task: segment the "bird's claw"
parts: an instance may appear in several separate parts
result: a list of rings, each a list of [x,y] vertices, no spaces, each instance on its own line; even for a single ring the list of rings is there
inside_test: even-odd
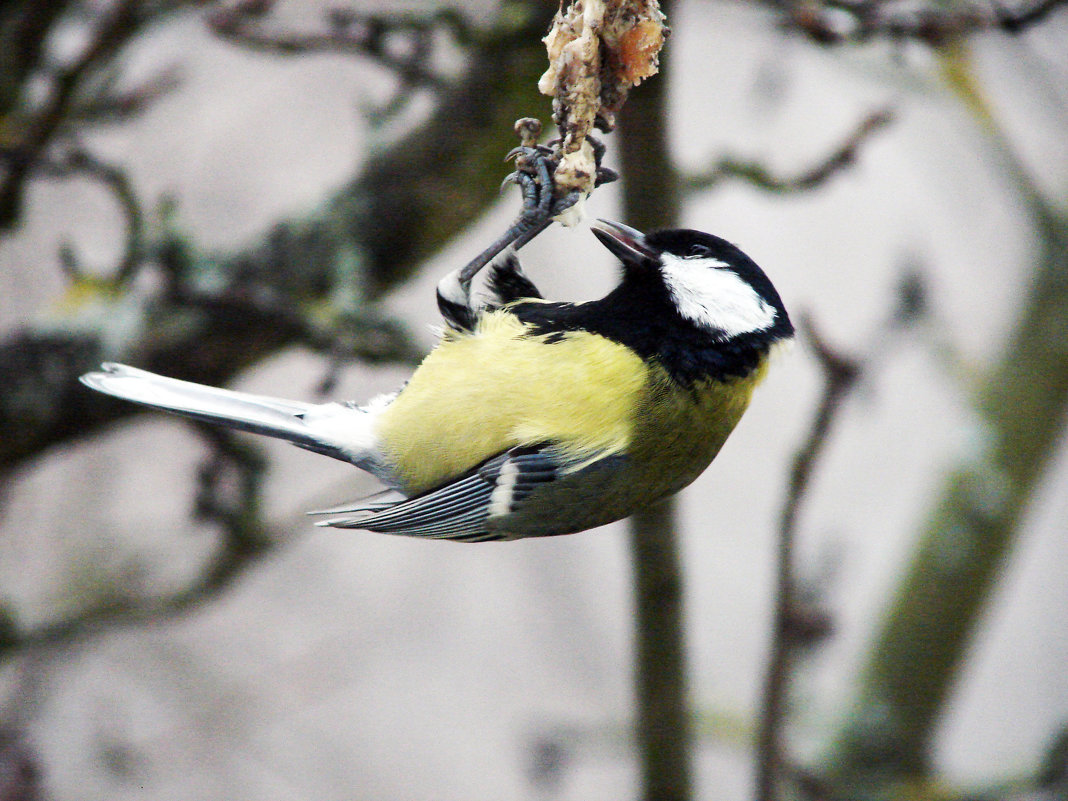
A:
[[[476,273],[508,246],[519,249],[548,227],[553,220],[580,202],[585,194],[580,190],[572,190],[559,195],[553,175],[560,161],[559,139],[546,145],[525,143],[510,150],[505,157],[505,161],[514,161],[516,169],[504,178],[501,185],[502,190],[510,184],[519,185],[522,195],[522,210],[508,230],[484,251],[459,271],[459,283],[466,290]],[[618,177],[614,171],[600,166],[606,148],[601,142],[591,139],[597,167],[594,186],[612,181]]]
[[[613,182],[619,179],[619,174],[612,169],[598,166],[596,174],[594,186],[598,187],[604,184]]]
[[[554,160],[554,152],[552,147],[545,145],[538,144],[533,146],[525,145],[516,146],[506,154],[504,161],[517,160],[517,166],[523,166],[520,162],[521,158],[525,160],[539,157]]]

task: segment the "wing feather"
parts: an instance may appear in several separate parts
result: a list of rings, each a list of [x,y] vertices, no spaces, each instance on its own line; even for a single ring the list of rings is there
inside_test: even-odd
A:
[[[567,466],[549,445],[511,449],[488,460],[471,473],[435,489],[412,498],[390,502],[377,495],[365,502],[345,505],[313,514],[335,515],[319,522],[320,526],[358,529],[409,536],[464,541],[482,541],[509,538],[509,534],[494,527],[491,519],[509,515],[536,488],[548,485],[567,472]]]

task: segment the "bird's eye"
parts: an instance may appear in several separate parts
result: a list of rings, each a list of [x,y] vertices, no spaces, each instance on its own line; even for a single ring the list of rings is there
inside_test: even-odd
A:
[[[695,244],[690,246],[687,253],[687,257],[692,258],[705,258],[712,255],[712,251],[707,245],[701,244]]]

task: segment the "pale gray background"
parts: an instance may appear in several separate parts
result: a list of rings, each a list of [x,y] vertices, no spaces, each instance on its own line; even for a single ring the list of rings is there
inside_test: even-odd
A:
[[[313,529],[302,511],[370,492],[374,485],[344,465],[273,442],[269,514],[288,523],[289,541],[212,605],[167,623],[109,633],[8,666],[0,677],[3,716],[28,724],[52,799],[516,799],[541,797],[529,781],[530,744],[539,736],[560,734],[572,756],[553,798],[589,801],[634,797],[634,760],[624,738],[631,712],[629,571],[621,526],[545,541],[466,546]],[[994,356],[1021,298],[1033,251],[1031,226],[996,147],[937,79],[937,64],[922,50],[823,51],[777,34],[771,16],[738,5],[688,0],[673,17],[672,142],[684,167],[696,170],[724,151],[761,158],[789,173],[822,159],[871,109],[890,102],[899,112],[892,127],[865,146],[858,164],[814,193],[774,199],[737,183],[687,202],[683,222],[735,240],[771,274],[791,310],[810,310],[834,344],[860,345],[882,317],[904,262],[918,261],[928,273],[941,334],[978,365]],[[182,221],[204,245],[235,247],[255,240],[271,220],[312,206],[354,173],[371,142],[360,106],[388,96],[388,75],[345,58],[271,59],[218,42],[192,14],[151,33],[128,54],[131,81],[176,64],[184,83],[141,119],[93,137],[100,153],[129,165],[142,197],[177,196]],[[981,436],[961,386],[920,335],[904,340],[848,408],[803,517],[801,556],[811,564],[837,553],[838,635],[800,677],[796,747],[812,754],[845,710],[858,660],[943,472]],[[102,586],[161,595],[182,585],[213,547],[213,533],[189,522],[192,474],[204,450],[183,424],[159,415],[140,417],[96,441],[52,452],[21,472],[4,498],[0,524],[0,586],[29,626],[75,611]],[[752,725],[768,633],[774,527],[789,459],[812,415],[818,383],[811,356],[800,346],[776,367],[719,459],[681,499],[693,698],[700,713],[727,721],[700,742],[698,798],[741,799],[750,784],[745,728]],[[939,737],[938,765],[953,782],[986,782],[1030,770],[1052,732],[1068,718],[1068,448],[1061,446],[1032,509]],[[1026,37],[983,36],[972,40],[978,73],[1015,152],[1050,197],[1068,196],[1068,26],[1063,13]],[[119,252],[118,216],[102,191],[73,183],[33,185],[22,233],[0,245],[0,325],[4,331],[47,317],[68,325],[54,246],[72,236],[85,260],[106,266]],[[547,233],[524,253],[527,269],[552,298],[590,298],[612,284],[612,260],[582,226]],[[512,194],[386,303],[432,342],[434,282],[500,230],[516,207]],[[324,366],[303,352],[286,352],[240,380],[242,390],[310,397]],[[397,386],[406,371],[395,369],[348,369],[337,397],[362,399]],[[605,187],[589,203],[592,216],[616,217],[615,192]],[[293,20],[316,14],[317,4],[289,3]]]

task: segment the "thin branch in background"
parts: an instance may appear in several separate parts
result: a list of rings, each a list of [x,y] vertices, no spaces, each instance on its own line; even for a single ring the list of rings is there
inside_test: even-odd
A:
[[[134,274],[144,256],[144,228],[142,211],[130,180],[121,169],[94,156],[75,141],[79,130],[89,125],[129,120],[179,85],[177,70],[165,70],[129,89],[115,89],[118,72],[109,75],[108,67],[124,45],[151,19],[184,5],[180,0],[168,3],[116,3],[106,11],[81,10],[92,35],[80,54],[69,63],[57,67],[47,64],[46,49],[35,49],[35,69],[49,80],[48,94],[35,106],[26,102],[29,92],[14,93],[0,113],[6,120],[7,133],[0,149],[0,230],[16,225],[25,183],[32,178],[44,176],[55,178],[85,177],[106,187],[116,199],[126,221],[124,250],[107,281],[120,285]],[[86,278],[70,244],[66,243],[60,247],[60,264],[72,278]],[[64,152],[51,152],[56,140],[67,139]],[[21,45],[30,32],[25,31],[14,39]]]
[[[94,95],[80,102],[71,111],[71,120],[77,123],[86,124],[121,123],[141,114],[150,108],[159,100],[171,94],[181,86],[182,80],[181,71],[174,66],[163,69],[131,88],[118,89],[108,86]]]
[[[790,645],[797,622],[797,616],[793,553],[801,507],[819,459],[823,454],[843,403],[860,378],[862,366],[860,362],[831,348],[817,331],[810,318],[802,317],[799,327],[811,346],[823,380],[823,387],[813,423],[792,464],[780,520],[776,560],[776,578],[771,647],[764,682],[763,698],[756,742],[757,775],[755,785],[755,801],[773,801],[778,795],[776,787],[783,767],[782,731],[789,683]]]
[[[999,4],[995,4],[994,11],[998,28],[1011,34],[1017,34],[1045,21],[1048,16],[1060,6],[1066,5],[1065,0],[1041,0],[1030,6],[1012,10],[1005,8]]]
[[[211,453],[199,472],[194,514],[201,520],[218,526],[221,541],[214,555],[202,568],[198,577],[178,592],[160,599],[142,600],[115,593],[69,617],[31,629],[7,628],[0,643],[0,664],[31,649],[71,643],[115,629],[161,622],[196,608],[216,598],[247,570],[270,552],[283,536],[262,519],[262,481],[267,463],[258,448],[226,431],[199,423],[194,425],[211,446]]]
[[[211,452],[198,471],[194,513],[195,519],[217,525],[222,533],[222,543],[212,569],[205,574],[204,587],[210,587],[229,576],[240,563],[265,553],[274,544],[270,532],[262,519],[262,486],[268,463],[260,446],[223,428],[205,423],[195,423],[195,429],[210,446]]]
[[[135,0],[122,0],[109,11],[97,27],[90,42],[73,62],[57,71],[52,78],[50,93],[31,119],[24,121],[22,135],[16,137],[17,158],[10,159],[0,185],[0,230],[11,229],[15,224],[19,215],[25,182],[33,167],[67,119],[76,95],[84,80],[94,69],[111,58],[139,27],[139,2]]]
[[[4,723],[0,728],[0,801],[40,801],[46,797],[43,789],[44,779],[44,772],[41,766],[43,761],[41,755],[26,732]]]
[[[858,2],[843,0],[823,0],[823,2],[791,2],[784,4],[783,27],[800,32],[817,44],[829,46],[847,43],[863,43],[879,38],[901,41],[917,41],[936,48],[984,31],[998,30],[1011,34],[1019,34],[1043,22],[1057,9],[1068,4],[1065,0],[1040,0],[1012,9],[997,4],[961,3],[930,3],[925,5],[881,0],[865,0]]]
[[[246,255],[247,263],[238,262],[223,275],[215,274],[205,281],[202,272],[193,266],[197,255],[191,252],[180,227],[176,222],[177,212],[172,200],[162,203],[163,232],[153,244],[154,259],[164,278],[162,298],[175,309],[195,309],[232,327],[269,330],[328,358],[332,365],[324,382],[329,387],[331,376],[345,364],[356,362],[368,364],[417,364],[425,354],[416,344],[407,326],[397,319],[381,315],[372,304],[357,304],[358,292],[352,285],[353,276],[336,265],[345,261],[345,255],[325,254],[324,259],[333,260],[328,280],[332,282],[329,294],[334,296],[328,304],[308,305],[308,264],[322,244],[302,231],[276,226],[268,235],[260,253]],[[271,265],[268,270],[255,269],[251,263],[260,259]]]
[[[31,629],[5,631],[5,635],[0,644],[0,665],[32,648],[72,643],[113,630],[161,622],[196,608],[216,598],[240,576],[269,551],[267,547],[242,552],[239,556],[227,548],[207,564],[195,581],[173,595],[160,599],[145,601],[135,601],[123,598],[105,599],[84,609],[75,615]],[[271,542],[276,541],[280,535],[271,536]]]
[[[859,123],[846,139],[835,148],[825,159],[795,175],[786,177],[774,175],[766,166],[758,162],[728,156],[721,159],[708,170],[690,177],[685,181],[685,188],[690,192],[711,189],[729,177],[741,179],[757,187],[771,192],[784,193],[809,190],[821,185],[854,164],[862,147],[866,145],[875,133],[889,125],[894,117],[890,109],[880,109],[869,114]]]
[[[384,364],[417,364],[425,354],[415,343],[407,326],[397,319],[382,316],[370,307],[361,308],[360,312],[350,311],[322,319],[308,310],[291,305],[286,297],[255,281],[235,283],[216,292],[214,287],[182,285],[172,299],[179,308],[203,310],[214,318],[236,320],[247,326],[266,326],[277,332],[284,332],[291,341],[343,363]]]
[[[86,150],[74,148],[55,158],[40,158],[34,166],[34,171],[42,175],[53,178],[85,177],[104,186],[114,197],[124,217],[126,234],[123,252],[117,264],[108,277],[109,282],[117,286],[121,285],[133,277],[143,260],[145,252],[145,234],[144,213],[129,176],[121,169],[98,158]],[[61,246],[60,262],[65,272],[76,280],[84,278],[84,273],[71,244],[65,243]],[[10,151],[0,151],[0,162],[16,156]]]
[[[333,393],[341,376],[342,368],[356,361],[363,364],[405,364],[413,367],[419,364],[426,353],[416,345],[407,328],[397,320],[380,319],[364,314],[349,312],[340,315],[326,326],[309,330],[304,342],[314,351],[326,357],[326,370],[314,389],[317,396],[326,397]]]
[[[195,426],[211,447],[211,453],[199,471],[193,516],[220,528],[221,542],[215,554],[192,583],[169,597],[145,601],[114,592],[72,616],[34,629],[20,630],[11,611],[0,607],[0,663],[35,647],[74,642],[112,629],[159,622],[210,601],[271,550],[282,535],[263,521],[261,495],[266,463],[258,448],[229,431],[205,424]],[[420,356],[404,326],[387,319],[353,315],[341,324],[319,324],[287,305],[273,301],[267,288],[254,284],[238,284],[228,288],[230,295],[212,296],[184,287],[181,301],[185,309],[195,308],[263,330],[295,329],[290,336],[314,349],[335,352],[344,347],[348,360],[413,362]],[[188,354],[183,364],[196,363],[195,354]]]
[[[808,781],[807,775],[785,763],[782,738],[788,698],[792,657],[798,648],[822,641],[832,630],[829,616],[812,593],[803,598],[795,572],[794,553],[801,510],[817,467],[846,402],[861,380],[869,374],[892,340],[890,335],[910,327],[927,314],[927,291],[916,268],[908,268],[900,281],[895,303],[886,319],[876,330],[862,356],[850,356],[832,347],[807,315],[800,318],[799,329],[809,344],[822,377],[822,389],[812,424],[792,463],[779,523],[776,559],[776,577],[770,650],[765,675],[760,718],[756,740],[756,764],[755,801],[772,801],[779,797],[778,788],[780,781],[788,776],[801,783]]]
[[[266,19],[274,4],[268,0],[254,0],[235,6],[217,10],[207,15],[207,24],[216,35],[232,43],[254,50],[279,55],[336,54],[366,58],[393,72],[399,81],[391,99],[373,114],[375,119],[387,119],[399,112],[418,88],[441,93],[451,84],[443,71],[434,67],[435,37],[441,29],[449,33],[453,42],[462,46],[470,46],[475,36],[474,30],[456,9],[443,9],[425,12],[361,13],[351,9],[332,9],[326,13],[325,30],[310,32],[297,32],[269,26]]]

